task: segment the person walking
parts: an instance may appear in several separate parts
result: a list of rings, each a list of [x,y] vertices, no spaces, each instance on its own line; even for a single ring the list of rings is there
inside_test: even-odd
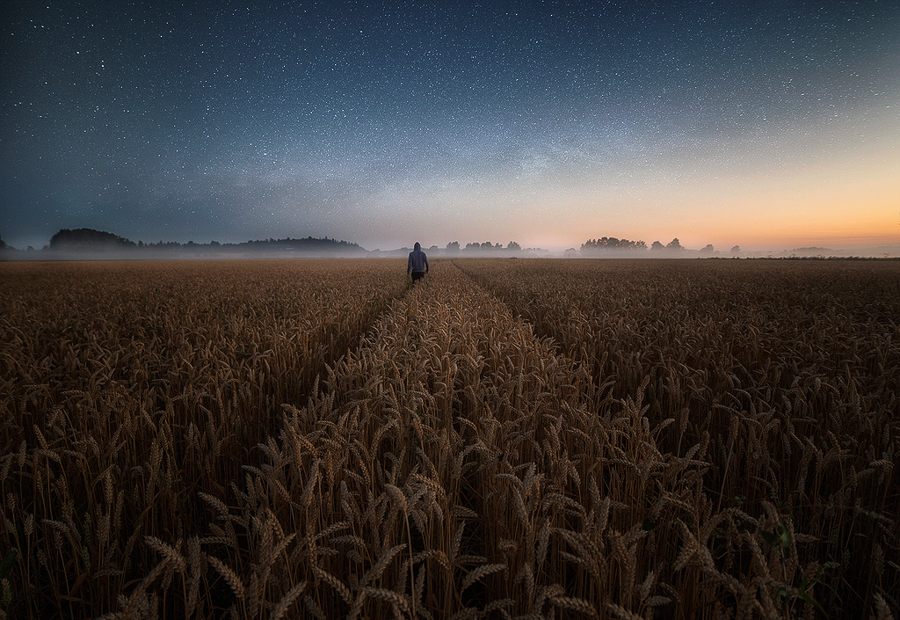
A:
[[[410,273],[414,283],[423,278],[429,270],[429,266],[426,254],[421,249],[420,243],[416,241],[413,251],[409,253],[407,270],[408,276]]]

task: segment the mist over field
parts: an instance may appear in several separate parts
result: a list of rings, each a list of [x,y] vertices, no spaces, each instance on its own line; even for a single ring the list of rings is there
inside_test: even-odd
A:
[[[59,230],[39,252],[30,246],[24,251],[9,246],[0,239],[0,260],[99,260],[265,258],[344,258],[405,256],[411,247],[367,250],[356,243],[326,238],[273,239],[228,243],[163,242],[149,243],[133,241],[105,231],[82,228]],[[422,244],[423,249],[433,257],[520,257],[543,258],[553,257],[576,258],[792,258],[900,258],[900,245],[836,250],[830,248],[810,246],[778,251],[748,249],[735,245],[726,250],[708,244],[698,249],[685,248],[676,237],[666,244],[656,241],[650,243],[606,236],[587,240],[579,246],[559,251],[522,246],[513,240],[506,244],[486,242],[450,242],[443,246]]]

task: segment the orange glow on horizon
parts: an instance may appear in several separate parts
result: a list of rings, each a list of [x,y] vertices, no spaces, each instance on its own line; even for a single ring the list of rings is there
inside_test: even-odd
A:
[[[573,192],[574,212],[578,214],[569,222],[555,222],[582,243],[589,238],[608,236],[666,243],[676,236],[683,246],[698,249],[711,242],[717,250],[728,250],[733,244],[749,249],[789,249],[797,247],[824,246],[836,249],[864,245],[900,244],[900,157],[892,140],[900,131],[887,127],[875,143],[837,149],[833,152],[803,157],[802,153],[791,168],[754,170],[717,175],[712,171],[647,181],[645,188],[633,186],[631,195],[599,191]]]

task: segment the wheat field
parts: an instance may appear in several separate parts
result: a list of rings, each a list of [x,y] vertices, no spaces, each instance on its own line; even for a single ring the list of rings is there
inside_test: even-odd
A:
[[[900,604],[900,403],[900,264],[895,262],[442,260],[416,287],[406,284],[403,261],[383,260],[84,263],[0,263],[0,495],[0,616],[30,618],[895,618]]]

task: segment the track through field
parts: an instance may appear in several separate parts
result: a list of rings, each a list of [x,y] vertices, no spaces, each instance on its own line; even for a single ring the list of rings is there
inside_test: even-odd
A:
[[[8,578],[12,598],[0,610],[24,617],[239,617],[606,618],[837,617],[895,609],[900,585],[897,469],[900,465],[900,333],[900,276],[889,266],[778,267],[766,264],[630,264],[615,261],[435,261],[425,281],[405,288],[401,261],[146,266],[139,281],[133,265],[15,267],[3,274],[12,294],[1,301],[0,472]]]

